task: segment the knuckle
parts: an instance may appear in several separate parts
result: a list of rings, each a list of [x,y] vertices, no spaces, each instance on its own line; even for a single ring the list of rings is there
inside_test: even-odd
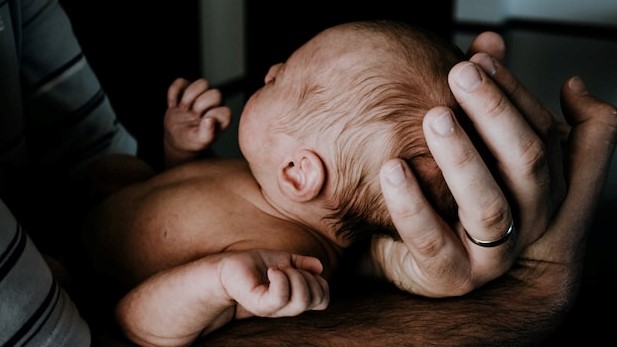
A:
[[[478,152],[472,147],[464,147],[459,150],[454,158],[453,165],[456,167],[462,167],[480,160]]]
[[[541,133],[545,136],[547,136],[554,133],[558,133],[560,125],[558,120],[559,118],[558,116],[544,105],[543,104],[539,104],[541,111],[539,115],[535,117],[540,119],[538,121]]]
[[[429,206],[421,202],[416,202],[400,201],[399,197],[394,197],[396,198],[391,198],[392,203],[388,205],[392,218],[403,221],[407,221],[412,220],[416,217],[426,213]]]
[[[523,174],[532,177],[538,177],[541,173],[546,172],[547,161],[545,144],[537,137],[526,142],[522,148],[519,157],[521,162],[520,167],[522,168]]]
[[[414,217],[421,214],[425,209],[422,205],[418,204],[411,204],[403,207],[399,209],[397,209],[396,214],[400,217],[406,220]]]
[[[415,239],[414,242],[415,247],[419,253],[426,257],[430,259],[434,259],[438,258],[444,248],[444,244],[447,243],[445,239],[441,237],[434,237],[439,234],[440,230],[433,230],[435,231],[428,232],[423,235],[425,237]]]
[[[435,297],[449,297],[460,296],[465,295],[473,291],[476,287],[469,281],[467,277],[463,278],[453,279],[450,277],[451,280],[447,281],[440,286],[437,286],[434,294],[432,295]],[[443,278],[450,278],[446,276],[452,276],[452,273],[445,273]]]
[[[503,230],[508,227],[511,221],[511,218],[509,206],[503,200],[500,195],[496,195],[478,210],[480,214],[479,218],[481,227],[487,230]]]
[[[504,90],[506,94],[510,96],[511,99],[515,100],[522,96],[525,97],[527,92],[523,87],[520,81],[511,74],[509,73],[501,75],[502,79],[501,79]]]
[[[508,100],[505,95],[501,94],[495,99],[489,97],[484,105],[485,113],[488,117],[495,118],[507,113],[510,106],[509,98]]]
[[[464,295],[475,289],[475,287],[470,280],[468,269],[462,272],[460,267],[454,265],[449,261],[443,260],[427,264],[427,270],[424,274],[425,276],[423,281],[425,284],[421,287],[426,288],[422,291],[426,296],[437,297],[447,297]]]
[[[617,137],[617,108],[610,104],[604,103],[600,106],[600,110],[598,112],[601,116],[602,122],[613,138]]]

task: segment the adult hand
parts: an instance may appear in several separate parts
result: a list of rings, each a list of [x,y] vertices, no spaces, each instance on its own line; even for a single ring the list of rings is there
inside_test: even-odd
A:
[[[505,273],[525,248],[524,256],[532,259],[562,262],[568,260],[543,240],[568,242],[564,247],[575,248],[573,240],[582,241],[599,197],[615,142],[615,119],[614,108],[589,96],[578,78],[568,79],[562,90],[563,111],[575,128],[570,135],[570,150],[563,165],[560,140],[568,138],[569,126],[561,119],[556,118],[540,103],[493,57],[485,53],[477,53],[467,62],[460,63],[450,72],[450,86],[456,98],[471,120],[496,162],[502,185],[498,183],[461,127],[455,121],[450,110],[439,107],[428,112],[424,121],[425,138],[459,205],[460,222],[454,228],[456,233],[434,212],[421,193],[419,186],[408,167],[400,160],[389,161],[382,167],[382,186],[391,214],[403,241],[386,238],[375,239],[372,255],[381,259],[380,263],[397,264],[383,269],[385,276],[401,288],[421,295],[438,297],[464,294]],[[472,50],[489,50],[499,57],[503,56],[503,42],[497,34],[488,33],[479,36],[472,46]],[[494,247],[482,247],[471,240],[500,240],[512,222],[516,231],[503,243]],[[576,226],[570,226],[575,236],[558,239],[571,219],[572,212],[581,215]],[[596,166],[597,170],[587,170],[588,166]],[[590,131],[603,133],[589,136]],[[525,249],[541,237],[541,241]],[[583,148],[587,156],[579,155]],[[554,214],[562,201],[564,205]],[[569,188],[566,196],[566,182]]]

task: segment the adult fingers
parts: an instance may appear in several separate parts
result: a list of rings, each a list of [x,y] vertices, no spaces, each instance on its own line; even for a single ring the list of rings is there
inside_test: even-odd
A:
[[[458,231],[468,250],[474,279],[480,283],[493,279],[508,269],[521,249],[538,239],[546,229],[556,207],[555,202],[564,198],[563,183],[552,184],[564,179],[559,165],[552,166],[547,158],[547,144],[526,119],[537,115],[544,117],[544,108],[529,107],[524,111],[532,114],[523,116],[519,109],[491,78],[473,62],[462,62],[453,67],[449,76],[450,87],[458,102],[474,125],[471,131],[477,134],[488,151],[482,154],[504,192],[502,196],[494,195],[494,189],[487,190],[478,185],[478,190],[471,190],[466,186],[472,181],[459,174],[460,170],[455,170],[456,165],[451,154],[446,152],[440,153],[436,145],[441,138],[430,132],[424,132],[429,145],[459,206],[460,225]],[[511,235],[503,245],[498,247],[479,247],[476,242],[466,240],[465,234],[479,240],[498,240],[504,236]],[[521,95],[525,97],[529,94],[524,90]],[[555,145],[558,153],[559,142]]]
[[[567,137],[569,127],[559,115],[552,113],[536,98],[524,86],[510,71],[503,66],[505,51],[505,43],[499,34],[492,32],[484,32],[477,36],[470,46],[469,52],[471,56],[470,60],[482,68],[487,75],[491,77],[521,114],[543,140],[545,144],[551,185],[556,193],[551,196],[551,210],[555,210],[562,200],[565,192],[565,182],[563,178],[561,148],[561,144]]]
[[[617,140],[617,110],[615,106],[598,99],[589,93],[579,77],[572,77],[564,83],[561,90],[562,111],[572,126],[568,140],[567,163],[568,190],[564,201],[543,237],[525,250],[522,257],[554,264],[564,264],[568,266],[579,266],[585,249],[585,240],[590,230],[596,208],[602,192],[611,160],[614,153]]]
[[[468,56],[472,56],[476,53],[482,52],[487,53],[494,57],[500,61],[503,62],[505,58],[505,49],[506,51],[505,43],[502,37],[498,33],[487,31],[478,35],[472,42],[469,47],[467,54]]]
[[[598,99],[588,92],[582,80],[578,77],[572,77],[565,82],[561,90],[561,101],[563,113],[572,126],[569,139],[568,167],[569,189],[563,206],[566,213],[578,215],[587,211],[588,215],[582,215],[577,221],[582,222],[590,219],[601,194],[617,141],[617,110],[615,106]]]
[[[520,166],[523,155],[527,149],[532,149],[541,144],[534,132],[526,123],[516,108],[493,82],[482,73],[473,62],[462,62],[453,67],[449,76],[449,84],[457,100],[474,125],[473,131],[477,131],[490,153],[497,160],[497,165]],[[476,239],[489,240],[498,239],[508,227],[512,221],[512,217],[495,196],[493,191],[488,197],[483,197],[483,189],[474,195],[468,194],[465,186],[451,185],[450,188],[459,203],[459,216],[466,227]],[[455,180],[457,173],[444,168],[439,164],[448,182]],[[495,203],[495,208],[491,208],[487,212],[488,202],[476,205],[476,198],[486,199]],[[510,188],[510,171],[505,170],[506,185]],[[427,141],[442,140],[437,136],[427,136]],[[437,134],[431,131],[430,135]]]
[[[525,118],[538,134],[547,135],[554,127],[554,122],[559,122],[563,123],[563,120],[558,119],[555,114],[549,111],[537,98],[533,96],[519,80],[506,68],[497,59],[486,53],[477,53],[470,58],[470,60],[480,66],[483,70],[500,88]]]
[[[565,178],[563,174],[562,142],[568,138],[569,126],[562,117],[558,116],[549,110],[534,96],[526,88],[515,76],[497,60],[485,53],[480,53],[473,56],[471,60],[479,65],[483,70],[500,88],[514,106],[518,109],[520,114],[533,129],[543,142],[545,148],[543,157],[537,158],[538,169],[548,169],[549,180],[547,183],[551,190],[549,205],[549,211],[554,211],[560,205],[565,195],[566,187]],[[531,208],[535,206],[527,201],[520,201],[521,206],[526,206]],[[546,176],[538,175],[540,179]],[[542,162],[546,162],[545,167]]]
[[[431,206],[424,196],[419,184],[404,161],[400,159],[391,159],[381,167],[380,180],[384,198],[393,222],[405,247],[398,247],[399,243],[389,238],[375,239],[372,256],[376,263],[383,264],[382,269],[384,276],[405,290],[428,296],[448,296],[467,291],[470,277],[469,263],[466,252],[450,228]],[[449,276],[443,276],[446,272]]]
[[[469,50],[470,60],[480,66],[484,71],[500,88],[544,142],[551,187],[555,193],[551,195],[550,210],[555,210],[562,200],[565,193],[565,182],[562,167],[561,142],[565,141],[569,128],[562,118],[548,110],[537,98],[533,96],[517,78],[507,69],[503,65],[505,54],[505,42],[499,34],[492,32],[482,32],[472,43]],[[530,206],[524,202],[523,206]]]
[[[429,147],[459,207],[460,222],[457,227],[460,238],[468,251],[467,255],[470,268],[468,275],[472,284],[476,286],[496,277],[510,267],[516,255],[511,248],[516,239],[512,238],[497,247],[480,247],[473,243],[470,239],[487,241],[500,239],[513,221],[513,218],[508,200],[474,144],[456,121],[450,109],[443,107],[435,107],[426,114],[423,123],[424,133]]]

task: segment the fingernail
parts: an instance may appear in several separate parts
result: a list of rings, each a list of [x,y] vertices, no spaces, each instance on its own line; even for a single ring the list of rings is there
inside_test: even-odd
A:
[[[569,84],[569,88],[579,95],[587,95],[588,91],[584,83],[580,77],[576,76],[574,78],[570,79]]]
[[[432,121],[431,126],[434,131],[438,134],[442,136],[447,136],[451,135],[454,131],[454,121],[451,112],[447,111],[438,116],[435,120]]]
[[[386,174],[386,178],[392,185],[397,186],[402,184],[405,180],[405,173],[403,168],[400,162],[396,162],[396,163],[389,166],[391,167],[387,169],[385,173]]]
[[[478,70],[474,63],[468,63],[459,71],[456,77],[457,83],[460,87],[469,92],[474,90],[473,89],[481,83],[481,78]]]
[[[473,61],[475,62],[482,67],[485,72],[486,73],[491,76],[494,76],[496,72],[497,67],[497,63],[495,59],[491,56],[485,53],[482,53],[477,55],[477,59]]]

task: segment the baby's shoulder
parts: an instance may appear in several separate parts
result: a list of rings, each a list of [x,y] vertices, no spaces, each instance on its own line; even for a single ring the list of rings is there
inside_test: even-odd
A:
[[[223,159],[209,158],[207,159],[197,160],[186,163],[162,172],[161,176],[168,177],[174,177],[175,179],[208,178],[219,177],[223,178],[237,176],[243,176],[250,175],[250,169],[246,161],[239,159]]]
[[[315,236],[314,232],[296,223],[278,219],[272,217],[262,211],[257,210],[252,213],[248,210],[240,218],[236,220],[236,226],[240,226],[236,230],[237,235],[242,235],[237,243],[231,246],[229,250],[241,250],[259,248],[269,249],[308,255],[313,255],[322,249],[322,245],[319,238]]]
[[[321,260],[328,273],[334,268],[338,262],[341,254],[339,249],[334,242],[317,231],[289,221],[274,222],[270,221],[268,224],[258,225],[255,226],[259,234],[258,238],[251,239],[251,244],[246,248],[264,248],[278,250],[300,255],[313,256]]]

